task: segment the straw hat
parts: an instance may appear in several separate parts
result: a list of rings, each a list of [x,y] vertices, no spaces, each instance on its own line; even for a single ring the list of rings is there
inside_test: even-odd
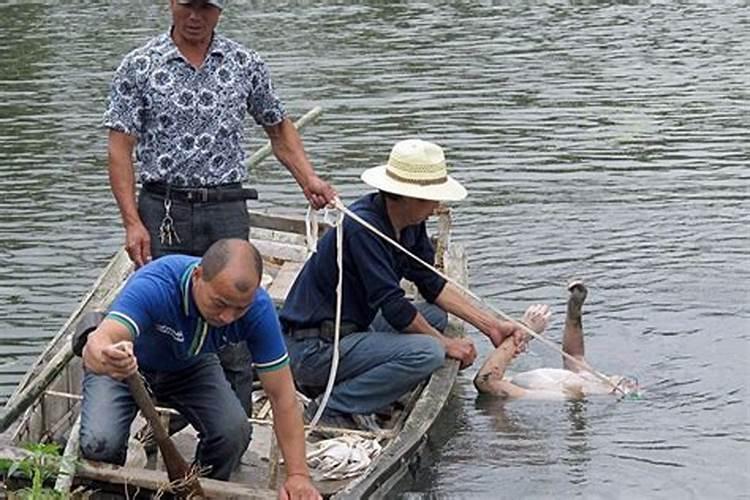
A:
[[[466,197],[467,191],[459,182],[448,176],[444,154],[441,147],[433,143],[417,139],[410,139],[398,142],[393,146],[387,164],[368,169],[361,175],[361,179],[367,184],[383,191],[413,198],[437,201],[459,201]]]

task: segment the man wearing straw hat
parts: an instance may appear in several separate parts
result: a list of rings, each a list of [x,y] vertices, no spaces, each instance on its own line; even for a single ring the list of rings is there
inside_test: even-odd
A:
[[[447,324],[447,312],[466,320],[488,336],[495,347],[511,335],[520,343],[524,336],[512,323],[501,320],[475,306],[452,284],[407,256],[347,216],[344,220],[342,317],[339,364],[336,381],[323,416],[328,425],[366,425],[375,411],[387,407],[442,365],[446,356],[459,360],[464,369],[477,357],[475,347],[468,338],[449,338],[442,333]],[[421,140],[403,140],[393,147],[387,164],[366,170],[361,180],[378,190],[359,199],[348,208],[353,212],[427,263],[434,262],[434,250],[427,234],[425,222],[441,202],[459,201],[468,194],[462,185],[448,175],[444,154],[438,145]],[[330,231],[320,240],[317,251],[305,265],[290,291],[280,316],[284,328],[296,384],[312,395],[321,393],[326,384],[331,364],[338,274],[335,231]],[[403,277],[415,283],[426,303],[411,303],[399,284]],[[320,402],[319,396],[306,410],[306,417],[311,417]]]
[[[257,53],[215,32],[226,0],[169,0],[173,23],[170,29],[127,55],[114,74],[103,125],[109,130],[108,147],[110,184],[121,214],[126,234],[126,251],[137,267],[166,254],[203,255],[212,243],[222,238],[248,239],[249,227],[246,200],[257,197],[255,190],[241,187],[248,173],[243,163],[244,122],[249,114],[264,129],[276,157],[292,174],[313,206],[320,208],[334,199],[335,193],[331,186],[317,176],[306,155],[299,135],[274,90],[267,66]],[[245,407],[249,408],[252,376],[247,352],[243,347],[228,346],[222,353],[222,363],[229,379]],[[136,202],[136,178],[142,185]],[[133,151],[139,162],[137,176],[133,160]]]

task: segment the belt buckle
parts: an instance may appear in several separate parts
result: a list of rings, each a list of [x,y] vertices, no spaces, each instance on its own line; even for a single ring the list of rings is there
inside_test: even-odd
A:
[[[208,202],[209,192],[208,188],[194,188],[186,192],[186,197],[189,202],[197,201],[204,202],[202,203]]]
[[[335,333],[335,326],[333,321],[328,320],[323,320],[319,326],[320,333],[320,337],[329,342],[333,340]]]

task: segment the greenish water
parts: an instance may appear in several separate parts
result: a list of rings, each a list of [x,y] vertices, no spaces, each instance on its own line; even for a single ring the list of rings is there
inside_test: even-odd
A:
[[[220,30],[263,53],[291,113],[299,115],[318,103],[326,109],[323,119],[304,135],[313,162],[348,201],[367,191],[357,177],[363,168],[383,162],[394,141],[414,135],[444,144],[454,175],[468,187],[471,196],[455,207],[455,239],[469,247],[472,289],[504,311],[518,315],[531,302],[549,302],[555,311],[550,336],[560,338],[565,281],[583,275],[591,287],[585,320],[588,356],[599,370],[637,375],[650,388],[642,401],[502,402],[478,399],[470,382],[476,366],[460,375],[438,437],[435,463],[425,467],[412,493],[454,498],[748,498],[750,470],[749,436],[750,232],[750,147],[750,7],[747,2],[285,2],[234,1],[226,10]],[[124,54],[168,26],[167,2],[38,2],[0,4],[0,389],[6,397],[34,357],[62,323],[123,240],[119,219],[106,179],[105,133],[99,126],[110,76]],[[304,200],[286,171],[271,160],[251,172],[251,182],[262,194],[256,207],[302,214]],[[535,345],[518,367],[559,366],[558,357]],[[488,341],[475,334],[481,357],[488,353]],[[249,150],[263,144],[258,130],[251,134]]]

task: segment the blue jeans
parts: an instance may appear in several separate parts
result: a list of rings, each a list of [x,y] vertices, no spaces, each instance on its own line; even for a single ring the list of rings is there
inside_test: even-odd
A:
[[[173,407],[197,430],[200,441],[196,450],[195,461],[202,467],[210,467],[209,478],[227,480],[239,462],[251,439],[251,427],[246,414],[224,375],[216,355],[206,355],[188,369],[173,373],[161,372],[143,373],[154,396],[160,403]],[[108,376],[86,372],[83,381],[83,400],[81,414],[80,445],[83,458],[122,465],[125,461],[130,427],[138,408],[131,396],[127,383],[118,381]]]
[[[368,331],[352,333],[340,340],[340,355],[336,381],[326,408],[337,412],[367,414],[388,406],[443,365],[446,353],[438,340],[428,335],[397,332],[379,313]],[[287,336],[286,340],[295,380],[300,385],[324,389],[328,379],[334,343],[317,338],[294,340]],[[437,306],[425,303],[414,304],[430,325],[443,332],[447,325],[447,314]]]

